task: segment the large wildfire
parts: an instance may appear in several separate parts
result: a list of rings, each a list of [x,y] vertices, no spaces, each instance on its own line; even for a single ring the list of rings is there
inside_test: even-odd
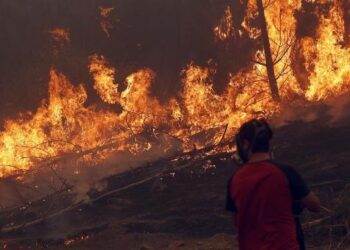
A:
[[[102,110],[96,106],[86,106],[87,91],[83,83],[75,87],[64,74],[53,69],[49,72],[50,76],[48,98],[42,102],[36,112],[23,114],[16,120],[8,120],[4,122],[4,129],[1,133],[0,156],[0,173],[2,177],[33,170],[49,160],[55,159],[68,154],[82,154],[80,161],[87,165],[100,162],[117,152],[129,152],[135,155],[149,151],[159,141],[174,139],[180,143],[180,150],[188,151],[218,144],[223,141],[231,139],[238,127],[247,120],[256,117],[269,117],[278,113],[281,105],[272,99],[268,81],[264,50],[259,48],[252,59],[251,67],[231,75],[223,94],[216,94],[213,79],[216,72],[215,63],[208,63],[208,67],[200,67],[191,62],[182,70],[182,90],[164,104],[151,94],[150,89],[152,83],[157,76],[152,69],[144,68],[132,73],[122,82],[116,82],[118,71],[108,61],[107,56],[95,54],[90,56],[88,68],[94,81],[93,88],[104,102],[113,106],[107,110]],[[344,20],[340,1],[334,1],[327,15],[321,15],[315,37],[296,37],[297,23],[295,14],[302,6],[301,1],[293,1],[277,0],[264,3],[267,26],[275,72],[282,103],[301,100],[305,103],[325,101],[328,97],[344,94],[350,90],[350,49],[344,43]],[[260,30],[251,22],[257,15],[256,1],[248,1],[246,17],[239,31],[231,25],[233,13],[227,7],[218,25],[213,30],[216,42],[225,44],[231,36],[241,36],[247,32],[251,38],[260,37]],[[61,29],[50,32],[54,40],[69,41],[69,33]],[[301,80],[296,77],[297,68],[304,68],[306,77]],[[113,9],[100,8],[101,16],[107,18]],[[110,25],[102,22],[102,29],[109,36]],[[96,148],[102,149],[92,155],[82,153]],[[197,140],[202,134],[211,135],[204,140]],[[167,152],[168,146],[161,149]],[[300,56],[304,59],[296,61]],[[118,106],[118,110],[111,109]]]

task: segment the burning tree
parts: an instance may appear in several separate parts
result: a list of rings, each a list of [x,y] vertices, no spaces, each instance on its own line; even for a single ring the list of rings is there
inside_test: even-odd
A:
[[[262,0],[258,0],[256,1],[258,9],[260,25],[261,35],[263,42],[264,52],[266,64],[265,65],[267,69],[267,73],[271,91],[272,96],[275,101],[280,101],[280,97],[278,89],[277,82],[274,70],[274,65],[275,63],[273,62],[268,31],[265,17],[264,8]]]
[[[291,67],[290,58],[294,47],[295,37],[294,33],[295,23],[292,15],[299,5],[278,2],[274,1],[244,1],[242,4],[245,10],[246,15],[241,20],[241,26],[227,25],[232,18],[226,9],[225,14],[226,18],[223,17],[219,25],[214,30],[215,34],[221,41],[228,42],[228,38],[234,34],[238,34],[240,40],[246,41],[247,37],[255,42],[255,52],[250,60],[254,63],[253,68],[249,73],[253,82],[259,81],[263,84],[268,83],[272,99],[276,102],[280,102],[281,96],[286,97],[285,93],[291,90],[286,90],[284,85],[291,76]],[[234,29],[239,29],[235,32],[231,31]]]
[[[346,45],[347,35],[347,12],[343,11],[346,4],[344,1],[324,1],[320,3],[312,1],[247,1],[247,8],[245,18],[238,32],[229,31],[235,27],[226,24],[233,18],[225,12],[226,16],[214,30],[217,37],[221,37],[221,41],[228,42],[228,37],[238,33],[241,39],[245,39],[244,34],[247,33],[258,45],[252,60],[253,64],[250,70],[245,71],[246,79],[252,79],[246,84],[253,84],[258,81],[262,86],[268,83],[273,100],[291,100],[295,98],[304,99],[320,99],[343,91],[348,88],[347,81],[347,65],[340,66],[339,61],[348,60],[349,51]],[[325,71],[334,76],[325,75]],[[337,59],[332,57],[337,53]],[[328,61],[326,57],[334,59]],[[319,81],[323,78],[322,83]],[[301,35],[304,31],[305,35]]]

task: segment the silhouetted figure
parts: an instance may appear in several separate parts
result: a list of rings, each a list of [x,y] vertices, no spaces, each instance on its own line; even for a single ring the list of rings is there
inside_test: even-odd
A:
[[[320,202],[318,198],[314,193],[310,191],[303,179],[292,167],[272,161],[270,154],[270,141],[273,135],[272,131],[266,121],[254,119],[242,125],[236,137],[237,149],[239,155],[244,164],[231,178],[228,185],[227,200],[227,209],[234,213],[234,217],[238,232],[239,249],[244,250],[257,250],[261,249],[276,250],[292,250],[305,249],[302,231],[298,216],[302,211],[304,207],[313,212],[319,212],[320,208]]]

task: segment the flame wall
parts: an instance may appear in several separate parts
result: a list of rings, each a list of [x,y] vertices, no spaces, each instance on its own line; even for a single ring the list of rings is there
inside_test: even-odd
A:
[[[90,2],[82,7],[76,1],[67,7],[59,2],[37,2],[33,5],[20,5],[15,2],[1,4],[10,10],[6,17],[16,14],[14,21],[9,19],[4,34],[6,43],[0,50],[18,50],[17,54],[4,53],[2,81],[3,90],[4,99],[3,114],[24,109],[31,110],[30,101],[36,101],[39,105],[35,112],[22,113],[16,120],[6,120],[1,134],[0,155],[1,174],[6,175],[16,170],[27,170],[51,158],[70,153],[78,154],[113,143],[109,151],[82,159],[88,161],[98,161],[107,158],[111,151],[128,151],[134,154],[150,150],[154,139],[161,141],[160,137],[166,135],[182,141],[184,151],[220,142],[221,133],[213,133],[211,141],[199,142],[196,138],[203,132],[224,130],[223,134],[230,138],[241,123],[256,116],[268,117],[279,111],[279,105],[272,100],[266,74],[265,55],[262,49],[255,1],[233,1],[230,6],[224,2],[200,1],[160,1],[152,5],[148,2],[119,1],[102,3]],[[265,1],[265,13],[276,77],[283,102],[290,102],[297,99],[306,102],[320,101],[348,92],[350,85],[350,51],[346,43],[346,17],[339,1],[316,3],[312,1],[281,1]],[[306,10],[305,5],[314,8],[314,14],[320,19],[313,26],[313,33],[301,36],[296,31],[304,24],[302,15],[296,16]],[[37,12],[38,16],[32,22],[39,26],[32,27],[21,19]],[[37,88],[46,91],[41,81],[48,81],[48,95],[44,100]],[[17,33],[11,29],[11,23],[24,25],[24,33]],[[33,39],[27,45],[24,39],[19,43],[17,37],[38,38],[38,43]],[[13,64],[23,57],[23,62],[12,68],[5,63]],[[48,23],[38,22],[46,18]],[[7,80],[16,84],[7,84]]]

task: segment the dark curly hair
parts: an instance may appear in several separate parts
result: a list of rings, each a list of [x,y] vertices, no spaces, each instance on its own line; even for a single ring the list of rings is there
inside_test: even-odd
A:
[[[240,140],[247,140],[249,143],[251,148],[250,149],[253,153],[260,152],[269,152],[270,146],[270,140],[272,139],[273,133],[268,123],[263,119],[252,119],[241,126],[238,133]]]

